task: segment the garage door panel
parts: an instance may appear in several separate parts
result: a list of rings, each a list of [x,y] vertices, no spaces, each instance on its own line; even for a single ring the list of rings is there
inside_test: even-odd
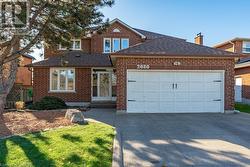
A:
[[[196,72],[186,72],[182,71],[177,72],[165,71],[142,71],[138,72],[128,72],[128,77],[133,81],[128,83],[128,88],[127,97],[128,95],[127,108],[128,112],[168,113],[183,113],[210,112],[221,112],[224,107],[222,106],[223,102],[223,88],[222,86],[223,82],[222,73],[216,72],[206,72],[202,71]]]
[[[188,73],[182,72],[176,72],[175,75],[175,81],[178,82],[188,82],[189,81],[189,77]]]
[[[216,92],[221,91],[221,83],[217,82],[209,82],[205,84],[204,85],[204,89],[207,91],[215,91]]]
[[[136,90],[140,91],[144,91],[144,86],[143,82],[128,82],[128,89],[133,91]]]
[[[185,102],[189,101],[189,92],[176,92],[175,95],[175,101],[180,102]]]
[[[189,91],[189,83],[181,82],[175,82],[177,83],[173,86],[175,87],[174,91],[177,92],[184,92]]]
[[[144,77],[144,82],[151,81],[152,81],[156,82],[160,80],[160,75],[155,75],[155,73],[153,72],[145,72],[143,73]]]
[[[145,101],[144,100],[144,93],[142,92],[134,91],[133,93],[129,93],[128,96],[128,100]]]
[[[190,111],[196,113],[205,111],[204,110],[204,102],[203,101],[199,101],[197,102],[193,101],[189,103],[190,109]]]
[[[205,112],[220,112],[221,110],[221,104],[218,100],[218,102],[213,102],[215,101],[211,102],[207,102],[203,105],[205,105]]]
[[[159,83],[160,87],[159,85],[161,91],[165,91],[172,92],[174,91],[173,84],[173,82],[167,82],[163,81]]]
[[[203,102],[205,97],[203,96],[205,96],[204,93],[205,92],[190,92],[189,95],[190,102]]]
[[[190,109],[190,103],[188,102],[175,102],[175,112],[180,113],[184,113],[191,112]]]
[[[204,90],[204,82],[199,82],[201,81],[197,82],[193,82],[189,83],[189,91],[192,92],[203,92]]]
[[[160,100],[161,102],[174,101],[175,97],[175,96],[174,92],[167,92],[163,91],[165,92],[161,91],[160,94]]]
[[[217,73],[211,72],[212,73],[207,72],[209,73],[205,73],[204,81],[207,82],[212,82],[217,80],[221,80],[221,73]]]
[[[175,75],[174,73],[166,72],[160,72],[159,76],[160,74],[160,81],[163,82],[169,82],[173,83]]]
[[[139,101],[134,102],[128,101],[127,107],[127,111],[131,113],[144,112],[144,107],[145,109],[144,104],[146,103],[142,102],[137,102]]]
[[[128,72],[127,79],[128,77],[128,80],[142,81],[144,80],[144,76],[142,72],[138,72],[134,73]]]
[[[145,102],[151,101],[155,101],[159,102],[160,98],[160,96],[159,92],[148,92],[148,94],[147,92],[145,96],[144,94],[144,98]]]
[[[174,107],[175,106],[174,102],[163,101],[165,102],[161,103],[160,102],[159,108],[159,112],[163,113],[167,113],[165,112],[170,113],[174,113],[175,112]]]
[[[191,72],[187,75],[189,75],[189,81],[192,82],[203,82],[204,78],[204,73],[200,72]]]
[[[158,101],[152,102],[153,101],[149,102],[147,101],[145,104],[145,112],[150,113],[154,113],[159,112],[159,102]]]
[[[159,91],[160,89],[160,87],[159,82],[144,82],[144,91]]]

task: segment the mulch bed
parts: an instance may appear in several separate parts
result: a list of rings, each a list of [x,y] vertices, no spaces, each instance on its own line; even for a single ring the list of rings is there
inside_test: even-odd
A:
[[[0,137],[3,137],[18,134],[23,134],[31,132],[39,131],[52,128],[56,128],[56,127],[72,125],[72,124],[69,119],[64,118],[65,114],[65,111],[38,111],[34,112],[7,112],[3,114],[3,119],[0,118]]]

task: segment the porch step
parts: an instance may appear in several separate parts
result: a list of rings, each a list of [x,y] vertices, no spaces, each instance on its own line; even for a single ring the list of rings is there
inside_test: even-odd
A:
[[[110,101],[106,101],[104,102],[91,102],[90,107],[93,108],[116,108],[116,102]]]

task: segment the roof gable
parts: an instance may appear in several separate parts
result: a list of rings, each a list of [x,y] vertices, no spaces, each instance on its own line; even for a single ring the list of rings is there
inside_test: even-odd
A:
[[[130,30],[137,34],[143,39],[147,38],[146,37],[145,35],[134,29],[130,26],[123,22],[117,18],[113,20],[110,22],[110,26],[111,25],[116,22],[117,22],[124,26]]]

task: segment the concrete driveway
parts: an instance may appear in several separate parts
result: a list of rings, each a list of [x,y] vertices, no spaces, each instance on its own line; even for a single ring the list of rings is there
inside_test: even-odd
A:
[[[169,167],[174,166],[221,166],[225,167],[234,166],[250,166],[250,114],[246,114],[242,113],[238,114],[128,114],[116,115],[113,110],[112,112],[105,112],[101,115],[109,114],[110,116],[95,117],[101,121],[113,124],[120,131],[122,142],[124,166],[128,167],[135,166],[141,166],[145,167],[150,166],[160,166],[165,165]],[[98,111],[99,115],[104,112]]]

